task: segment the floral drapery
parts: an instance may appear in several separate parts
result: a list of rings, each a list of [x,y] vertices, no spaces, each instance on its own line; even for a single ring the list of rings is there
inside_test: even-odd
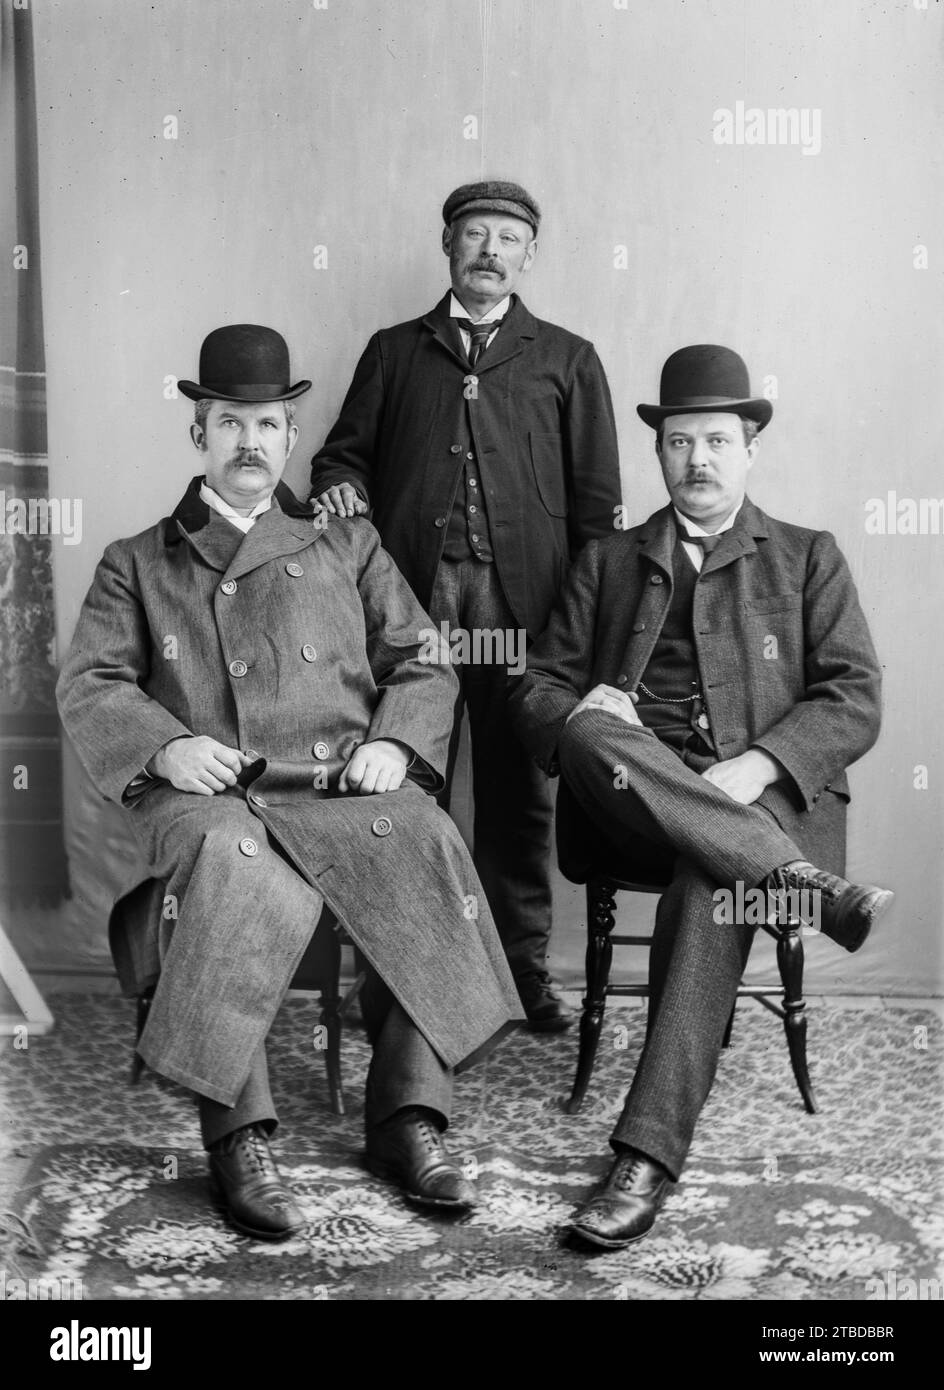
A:
[[[35,504],[48,496],[45,379],[40,262],[35,80],[30,5],[4,0],[0,8],[0,272],[0,904],[16,901],[55,902],[68,890],[62,828],[60,735],[54,699],[55,637],[51,560],[48,512]]]

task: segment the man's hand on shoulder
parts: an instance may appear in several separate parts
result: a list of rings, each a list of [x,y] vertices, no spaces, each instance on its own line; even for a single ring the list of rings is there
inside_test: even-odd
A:
[[[368,505],[357,493],[353,485],[349,483],[341,483],[326,490],[314,499],[329,512],[336,515],[349,517],[366,514],[368,510]]]
[[[701,773],[702,777],[718,787],[734,800],[745,805],[753,804],[767,787],[787,775],[785,769],[777,760],[760,748],[750,748],[742,754],[734,758],[714,764]]]
[[[413,754],[406,745],[394,740],[375,740],[359,746],[343,770],[338,784],[339,790],[342,794],[350,790],[362,795],[394,791],[402,785]]]
[[[151,775],[167,781],[178,790],[199,795],[210,796],[236,784],[238,773],[252,761],[239,750],[228,747],[207,736],[180,737],[165,745],[147,764],[146,769]]]

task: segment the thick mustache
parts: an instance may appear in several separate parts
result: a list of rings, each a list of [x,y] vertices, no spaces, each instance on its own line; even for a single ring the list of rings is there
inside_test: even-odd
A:
[[[500,265],[483,261],[477,261],[469,268],[473,271],[489,271],[498,275],[504,279],[504,271]]]
[[[263,468],[267,467],[265,460],[260,455],[250,452],[238,451],[230,460],[231,464],[240,465],[252,464]]]

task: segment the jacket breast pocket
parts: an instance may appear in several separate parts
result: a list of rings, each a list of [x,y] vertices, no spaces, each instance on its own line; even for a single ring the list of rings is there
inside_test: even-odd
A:
[[[546,511],[555,517],[564,517],[567,513],[567,503],[563,469],[562,442],[560,433],[540,432],[531,431],[529,435],[531,462],[538,494]]]

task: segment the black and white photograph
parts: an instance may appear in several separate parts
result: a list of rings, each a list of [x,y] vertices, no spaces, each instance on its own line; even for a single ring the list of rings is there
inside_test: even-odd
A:
[[[890,1305],[944,1301],[943,517],[939,439],[944,361],[944,7],[936,0],[84,0],[0,0],[0,1302],[43,1303],[48,1330],[23,1341],[32,1367],[113,1362],[161,1375],[184,1354],[171,1331],[211,1304],[270,1304],[259,1328],[312,1327],[276,1302],[615,1302],[725,1305],[740,1364],[910,1362]],[[647,1355],[662,1357],[699,1312],[661,1310]]]

